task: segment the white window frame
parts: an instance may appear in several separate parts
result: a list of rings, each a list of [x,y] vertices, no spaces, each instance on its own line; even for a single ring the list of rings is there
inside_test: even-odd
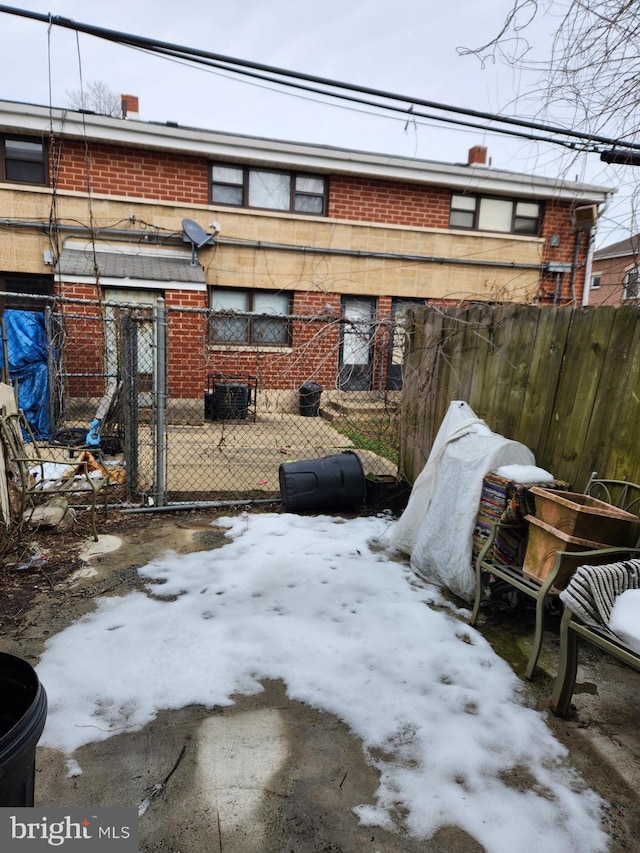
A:
[[[539,201],[477,195],[455,192],[451,195],[449,224],[450,228],[455,229],[489,231],[495,233],[510,233],[524,236],[537,237],[541,226],[542,214],[542,205]],[[537,208],[537,216],[532,215],[533,208]],[[528,223],[532,227],[526,227]]]
[[[328,201],[328,187],[327,180],[323,175],[260,168],[231,163],[215,162],[211,164],[210,200],[212,204],[296,213],[301,215],[326,216]]]

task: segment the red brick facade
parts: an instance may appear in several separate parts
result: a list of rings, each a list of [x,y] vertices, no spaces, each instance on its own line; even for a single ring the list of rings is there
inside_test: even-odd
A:
[[[142,151],[125,147],[92,142],[85,148],[84,143],[72,140],[64,140],[59,150],[60,157],[57,169],[57,185],[59,190],[70,190],[100,194],[145,198],[185,204],[208,204],[208,159],[168,152],[154,151]],[[51,153],[51,166],[52,172],[58,152],[54,149]]]
[[[439,228],[448,228],[449,223],[450,191],[443,188],[414,186],[401,183],[342,176],[334,176],[330,183],[328,215],[333,218],[398,225]]]

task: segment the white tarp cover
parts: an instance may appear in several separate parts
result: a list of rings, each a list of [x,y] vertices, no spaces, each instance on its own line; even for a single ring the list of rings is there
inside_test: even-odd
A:
[[[390,541],[391,546],[408,555],[414,571],[425,579],[449,590],[468,602],[473,601],[475,593],[475,573],[472,566],[472,541],[484,476],[498,467],[508,465],[535,465],[534,455],[526,446],[492,432],[485,422],[478,418],[468,404],[462,401],[452,401],[438,432],[426,464],[414,484],[407,507],[393,530]]]

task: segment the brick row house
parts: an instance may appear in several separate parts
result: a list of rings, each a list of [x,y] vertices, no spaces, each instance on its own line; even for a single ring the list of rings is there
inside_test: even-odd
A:
[[[640,235],[636,235],[613,243],[594,252],[591,278],[587,301],[592,305],[608,305],[619,306],[625,304],[637,305],[640,298]]]
[[[339,391],[395,390],[401,386],[401,324],[408,305],[492,301],[540,304],[581,304],[591,261],[592,236],[599,208],[611,192],[605,188],[491,168],[484,146],[471,147],[466,163],[444,163],[259,138],[138,120],[137,99],[124,95],[125,119],[4,101],[0,103],[0,285],[2,307],[30,307],[28,295],[91,300],[113,313],[121,303],[149,306],[161,296],[168,311],[184,312],[168,328],[170,398],[200,401],[210,374],[259,376],[260,389],[277,392],[278,406],[294,407],[296,388],[309,380]],[[91,352],[73,366],[73,341],[83,308],[76,308],[66,320],[66,364],[75,384],[67,393],[89,394],[92,376],[117,373],[117,359],[97,327]]]

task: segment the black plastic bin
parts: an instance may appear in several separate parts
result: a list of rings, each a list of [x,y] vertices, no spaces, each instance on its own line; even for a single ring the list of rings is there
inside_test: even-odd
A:
[[[299,406],[300,415],[308,417],[317,417],[319,414],[321,396],[323,388],[320,384],[313,382],[307,382],[302,385],[299,390],[300,396],[300,408]]]
[[[25,661],[10,654],[0,653],[0,807],[15,806],[32,807],[34,803],[35,761],[36,746],[45,725],[47,710],[46,694],[33,668]]]
[[[213,406],[214,412],[214,416],[216,420],[224,420],[247,419],[249,400],[249,390],[246,384],[234,383],[219,383],[215,385],[213,394],[214,398]]]
[[[395,512],[401,512],[407,505],[412,486],[405,480],[392,475],[369,475],[365,481],[365,503],[367,507],[377,510],[389,509]]]
[[[317,459],[284,463],[279,466],[279,479],[282,502],[285,510],[290,511],[357,509],[363,504],[365,496],[365,479],[362,464],[357,454],[351,450],[342,453]]]

